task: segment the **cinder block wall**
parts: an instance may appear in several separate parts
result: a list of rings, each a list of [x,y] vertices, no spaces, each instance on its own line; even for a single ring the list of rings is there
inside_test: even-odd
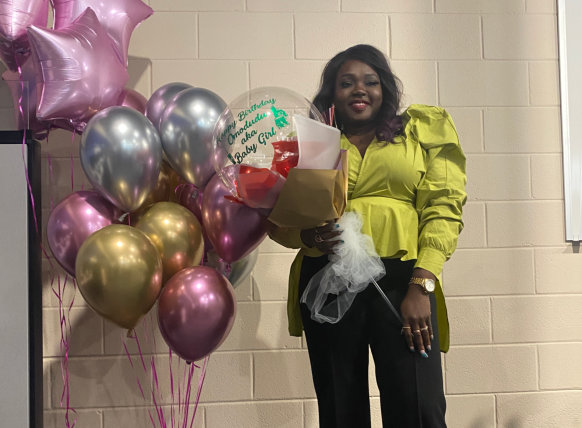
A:
[[[406,103],[440,104],[448,109],[455,119],[467,157],[469,201],[464,212],[466,225],[455,256],[445,267],[444,281],[452,330],[452,345],[443,365],[448,403],[447,419],[451,427],[505,427],[582,426],[582,316],[581,259],[564,240],[563,199],[558,84],[556,6],[552,0],[149,0],[156,13],[135,31],[131,45],[131,86],[147,96],[167,82],[182,81],[215,91],[228,102],[250,88],[268,85],[285,86],[310,97],[315,93],[323,63],[338,51],[359,42],[371,43],[388,54],[394,69],[404,83]],[[260,256],[251,278],[237,289],[238,315],[232,334],[211,358],[196,427],[317,427],[317,412],[304,340],[287,336],[285,310],[287,272],[294,253],[267,240],[260,248]],[[92,428],[151,427],[146,410],[152,399],[143,400],[122,347],[123,331],[95,315],[77,294],[71,311],[70,404],[77,410],[78,426]],[[43,148],[43,200],[45,224],[51,204],[72,191],[89,186],[78,163],[78,140],[72,141],[70,134],[55,131]],[[50,289],[50,281],[65,278],[63,274],[56,276],[45,260],[44,341],[45,421],[47,427],[64,427],[63,410],[59,410],[62,388],[60,363],[58,305]],[[157,344],[143,343],[144,353],[157,355],[161,388],[167,388],[167,353],[159,336]],[[376,386],[371,387],[375,427],[381,426]],[[139,374],[142,384],[149,385],[150,377]],[[144,320],[142,331],[152,325],[152,320]],[[73,293],[68,283],[67,299]]]

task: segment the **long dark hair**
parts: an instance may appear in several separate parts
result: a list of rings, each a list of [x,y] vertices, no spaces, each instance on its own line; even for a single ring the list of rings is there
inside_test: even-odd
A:
[[[376,126],[376,135],[378,140],[391,142],[402,130],[402,120],[398,113],[400,106],[402,92],[400,80],[393,74],[385,56],[381,51],[371,45],[357,44],[337,54],[326,64],[321,77],[320,88],[312,102],[327,119],[328,110],[333,104],[337,74],[341,66],[348,60],[358,60],[370,66],[378,75],[380,79],[383,99]],[[336,115],[335,120],[339,129],[343,128],[342,118]]]

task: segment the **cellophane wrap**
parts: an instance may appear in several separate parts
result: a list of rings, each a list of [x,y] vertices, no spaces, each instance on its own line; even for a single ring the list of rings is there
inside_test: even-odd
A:
[[[336,323],[341,320],[352,304],[357,294],[366,288],[371,282],[376,281],[383,277],[386,273],[384,265],[375,250],[372,238],[361,232],[362,220],[359,214],[354,212],[345,212],[338,222],[342,233],[338,239],[343,241],[334,247],[335,253],[329,256],[329,263],[312,277],[301,297],[301,302],[306,304],[310,310],[312,319],[319,322]]]

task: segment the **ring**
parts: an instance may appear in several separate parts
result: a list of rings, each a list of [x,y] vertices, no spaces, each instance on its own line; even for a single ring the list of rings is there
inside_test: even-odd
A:
[[[314,238],[315,243],[320,243],[324,241],[322,237],[317,233],[316,234]]]
[[[424,331],[426,331],[430,328],[427,326],[424,327],[419,330]]]
[[[406,329],[410,330],[412,328],[409,326],[402,326],[401,330],[401,334],[404,334],[404,330]]]
[[[419,330],[414,330],[413,333],[416,334],[421,334],[421,331]]]

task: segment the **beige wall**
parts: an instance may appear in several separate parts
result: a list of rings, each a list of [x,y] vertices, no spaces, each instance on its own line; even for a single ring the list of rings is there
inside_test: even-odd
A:
[[[166,82],[181,81],[213,90],[228,101],[249,88],[267,85],[286,86],[309,97],[314,94],[323,62],[339,50],[360,42],[372,43],[387,53],[404,85],[406,103],[440,104],[450,110],[455,120],[467,155],[469,200],[465,213],[466,226],[454,257],[445,267],[444,277],[452,331],[452,346],[444,361],[445,387],[448,398],[448,421],[451,427],[503,427],[582,426],[582,303],[580,258],[564,240],[563,201],[557,65],[556,10],[552,0],[149,0],[156,13],[137,29],[132,40],[130,67],[133,87],[146,96]],[[237,289],[238,307],[237,321],[229,338],[211,358],[197,426],[210,428],[235,427],[317,427],[316,407],[304,340],[287,336],[285,315],[286,275],[294,253],[271,242],[264,242],[252,278]],[[92,428],[147,427],[145,403],[141,397],[120,342],[124,332],[89,311],[78,294],[71,312],[72,330],[70,369],[71,404],[78,411],[78,426]],[[50,291],[51,270],[45,261],[44,341],[45,420],[47,428],[65,426],[59,406],[62,383],[60,375],[58,307]],[[74,162],[75,189],[87,186],[70,135],[56,132],[44,146],[44,222],[51,204],[71,191],[71,154]],[[156,348],[146,345],[145,353],[159,353],[160,368],[168,357],[160,343]],[[374,426],[380,427],[377,391],[373,386]],[[48,155],[54,172],[49,174]]]

